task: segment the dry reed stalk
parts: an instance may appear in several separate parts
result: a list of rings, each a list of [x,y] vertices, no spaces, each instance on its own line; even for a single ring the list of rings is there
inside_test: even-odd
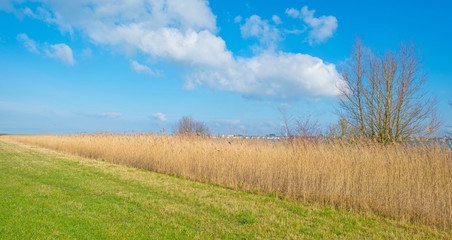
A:
[[[194,180],[205,181],[226,186],[270,193],[278,192],[287,196],[305,200],[332,204],[340,207],[374,211],[377,214],[449,228],[452,223],[452,150],[437,144],[415,146],[398,144],[386,146],[373,143],[347,144],[343,142],[329,143],[317,143],[298,141],[292,143],[237,139],[231,140],[197,137],[144,134],[127,135],[112,134],[80,135],[9,135],[2,138],[67,152],[89,158],[104,159],[111,162],[178,176]]]

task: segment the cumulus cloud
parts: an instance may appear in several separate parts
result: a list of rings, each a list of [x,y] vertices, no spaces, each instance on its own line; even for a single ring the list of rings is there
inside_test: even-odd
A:
[[[274,48],[276,43],[281,39],[280,32],[277,28],[269,24],[267,20],[262,20],[259,16],[254,15],[246,19],[244,24],[240,26],[241,32],[243,38],[256,37],[261,43],[264,47],[269,48]]]
[[[17,39],[25,46],[28,51],[39,54],[40,52],[37,47],[37,45],[35,41],[31,39],[24,33],[17,35]]]
[[[62,44],[56,44],[52,45],[51,44],[49,48],[45,50],[45,54],[50,57],[58,60],[64,64],[67,65],[72,65],[74,64],[74,60],[72,50],[70,47],[65,44],[61,43]]]
[[[112,49],[133,49],[157,61],[164,61],[177,64],[185,69],[182,75],[186,77],[186,88],[193,89],[200,85],[206,85],[215,89],[237,92],[246,97],[269,97],[277,99],[298,98],[305,96],[333,96],[337,94],[335,86],[340,81],[334,64],[325,63],[320,59],[304,54],[277,52],[274,46],[281,38],[280,31],[272,24],[256,15],[247,18],[241,28],[243,37],[256,37],[266,47],[266,51],[260,51],[254,56],[245,58],[236,56],[227,49],[225,41],[217,35],[216,18],[211,11],[206,0],[136,0],[132,1],[108,0],[61,1],[57,0],[37,0],[37,6],[29,10],[44,21],[56,25],[64,32],[83,34],[95,44],[108,46]],[[50,48],[53,57],[60,56],[70,62],[69,54],[56,54],[55,46]],[[306,21],[320,29],[324,24],[314,24],[313,10],[310,19],[308,10]],[[147,66],[132,62],[132,67],[146,72]],[[321,34],[313,32],[311,36],[319,38]],[[273,22],[279,22],[275,16]],[[58,49],[63,50],[62,44]],[[16,4],[21,10],[20,4]]]
[[[300,11],[294,8],[286,9],[286,14],[291,17],[296,18],[302,19],[309,27],[309,33],[308,40],[311,45],[314,42],[318,43],[322,42],[331,37],[338,27],[337,20],[334,16],[323,16],[317,17],[319,18],[314,17],[315,10],[309,10],[307,6],[304,6]]]
[[[155,119],[159,120],[163,122],[167,122],[168,121],[166,115],[162,113],[159,112],[157,113],[148,114],[149,117]]]
[[[140,73],[152,75],[155,73],[148,67],[149,66],[143,65],[134,60],[132,60],[131,63],[131,67],[136,73]]]
[[[49,22],[52,22],[58,25],[62,31],[72,32],[76,28],[83,30],[91,37],[97,30],[101,30],[105,28],[114,28],[121,25],[126,26],[132,23],[141,23],[145,29],[152,30],[170,26],[180,30],[192,29],[196,31],[207,29],[212,31],[216,31],[216,19],[205,0],[136,0],[132,1],[114,0],[97,0],[75,1],[45,0],[37,0],[43,4],[35,10],[41,16]]]
[[[189,87],[193,88],[197,85],[207,84],[207,85],[215,88],[229,91],[238,92],[248,97],[262,98],[267,97],[278,99],[297,99],[306,96],[334,96],[339,94],[336,86],[340,84],[339,75],[334,64],[325,63],[320,59],[304,54],[265,52],[251,58],[239,58],[229,66],[223,68],[207,69],[196,71],[188,82]]]

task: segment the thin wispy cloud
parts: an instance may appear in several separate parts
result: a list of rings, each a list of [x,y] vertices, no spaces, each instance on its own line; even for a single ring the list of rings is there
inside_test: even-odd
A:
[[[17,40],[22,43],[27,50],[35,54],[44,55],[57,60],[66,65],[72,65],[75,63],[72,50],[69,46],[63,43],[57,44],[48,45],[44,44],[40,44],[27,36],[29,35],[22,33],[17,35]]]
[[[222,119],[224,120],[218,120],[212,121],[219,124],[223,124],[236,125],[241,124],[242,121],[237,119],[231,119],[233,120],[226,119]]]
[[[94,117],[98,118],[102,118],[115,119],[121,117],[122,115],[121,113],[109,112],[103,112],[99,113],[94,113],[86,114],[86,116]]]
[[[159,112],[157,113],[148,114],[148,115],[150,118],[158,120],[163,122],[167,122],[168,120],[165,114]]]
[[[41,16],[39,16],[32,11],[29,7],[25,7],[22,11],[24,15],[25,14],[27,16],[29,16],[34,18],[38,18]]]
[[[131,69],[137,73],[153,75],[155,74],[148,66],[144,65],[141,64],[134,60],[132,60],[130,65]]]
[[[86,58],[89,58],[93,56],[93,53],[91,49],[90,48],[86,48],[82,50],[81,55]]]
[[[336,17],[332,16],[326,16],[314,17],[315,10],[309,10],[307,6],[305,6],[300,10],[295,9],[291,8],[286,9],[286,14],[291,17],[301,19],[307,24],[309,29],[309,33],[308,40],[311,45],[314,43],[320,43],[331,37],[332,37],[338,26]]]
[[[36,103],[27,103],[11,101],[0,101],[0,111],[4,111],[12,113],[21,113],[26,114],[30,116],[50,116],[57,117],[67,116],[74,117],[73,114],[66,110],[54,107],[54,106]]]
[[[242,16],[236,16],[234,19],[234,23],[240,23],[242,20]]]
[[[278,25],[283,23],[282,22],[282,21],[280,17],[276,15],[274,15],[272,17],[272,21],[276,24]]]
[[[33,53],[40,54],[40,51],[38,50],[36,42],[28,37],[29,36],[24,33],[22,33],[17,35],[17,40],[21,42],[27,50]]]
[[[240,26],[241,33],[243,38],[256,37],[260,41],[261,45],[267,49],[274,49],[277,42],[281,40],[281,35],[279,29],[269,24],[267,20],[262,20],[259,16],[253,15],[245,20],[244,24]]]

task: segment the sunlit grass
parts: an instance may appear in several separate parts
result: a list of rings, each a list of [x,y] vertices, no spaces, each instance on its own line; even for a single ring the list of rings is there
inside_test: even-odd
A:
[[[405,221],[412,221],[430,224],[446,229],[450,228],[452,221],[452,151],[448,148],[437,145],[418,145],[414,146],[397,144],[385,146],[374,143],[348,144],[342,142],[330,143],[315,143],[303,141],[283,142],[238,139],[232,140],[196,137],[144,134],[129,135],[107,134],[93,135],[41,135],[3,136],[3,138],[68,152],[77,155],[135,167],[178,176],[189,179],[217,184],[234,188],[269,193],[274,193],[291,198],[335,206],[344,209],[354,209],[366,212],[371,212]]]
[[[335,239],[339,238],[358,239],[368,238],[375,239],[410,239],[414,238],[437,239],[446,239],[452,236],[451,232],[424,225],[391,220],[371,214],[363,214],[285,199],[275,194],[258,194],[201,183],[105,162],[72,156],[42,149],[0,141],[0,239],[43,239],[52,238],[75,239]]]

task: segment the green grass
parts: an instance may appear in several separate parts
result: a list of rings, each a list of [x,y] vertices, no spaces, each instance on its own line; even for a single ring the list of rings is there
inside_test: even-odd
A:
[[[293,200],[281,199],[276,195],[252,193],[192,181],[104,162],[100,160],[92,160],[28,146],[0,141],[0,239],[74,238],[85,239],[208,239],[294,239],[369,238],[374,239],[405,238],[452,238],[451,229],[442,230],[427,226],[381,218],[374,215],[367,215],[326,207],[317,206]]]

